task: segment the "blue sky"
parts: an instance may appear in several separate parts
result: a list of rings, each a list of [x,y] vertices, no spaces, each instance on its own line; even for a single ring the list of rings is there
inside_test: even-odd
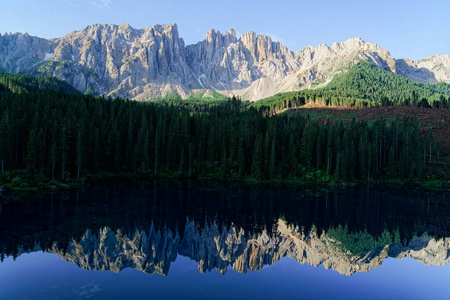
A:
[[[80,30],[93,23],[127,23],[136,28],[142,28],[156,24],[164,24],[177,23],[180,35],[188,45],[204,39],[206,33],[211,27],[224,32],[233,27],[239,35],[250,30],[260,34],[266,34],[286,45],[291,50],[300,50],[309,45],[326,44],[330,45],[335,41],[340,42],[352,37],[360,37],[369,42],[375,42],[388,49],[395,58],[409,57],[415,59],[421,59],[433,54],[450,54],[450,0],[389,0],[368,1],[364,0],[298,0],[294,1],[236,0],[223,1],[181,0],[161,0],[155,1],[119,0],[0,0],[0,33],[11,32],[28,32],[29,34],[47,38],[60,37],[74,30]]]

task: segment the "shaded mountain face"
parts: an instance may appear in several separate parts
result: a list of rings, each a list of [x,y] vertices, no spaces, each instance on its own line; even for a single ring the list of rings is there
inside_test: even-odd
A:
[[[234,30],[222,33],[211,30],[207,33],[206,39],[196,44],[185,46],[183,39],[178,36],[177,24],[165,25],[156,25],[142,29],[135,29],[126,24],[117,25],[95,24],[60,38],[48,40],[19,33],[0,36],[0,70],[4,72],[53,75],[68,82],[80,91],[94,91],[99,94],[144,100],[175,93],[185,98],[194,90],[212,90],[229,96],[238,95],[244,99],[257,100],[278,93],[326,85],[335,75],[344,72],[361,60],[371,61],[379,68],[401,74],[415,80],[427,82],[450,81],[450,66],[449,57],[436,55],[418,62],[407,60],[394,60],[388,51],[373,43],[368,43],[358,38],[353,38],[341,43],[334,43],[330,48],[326,45],[310,46],[300,51],[293,52],[279,42],[275,42],[268,36],[248,32],[237,38]]]
[[[396,60],[396,69],[398,74],[405,76],[413,80],[421,82],[433,83],[438,82],[443,82],[450,83],[450,55],[433,55],[421,60],[417,61],[409,59],[402,59]]]

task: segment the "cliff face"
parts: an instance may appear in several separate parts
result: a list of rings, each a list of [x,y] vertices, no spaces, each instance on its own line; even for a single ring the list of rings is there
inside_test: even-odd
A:
[[[450,56],[434,56],[418,62],[407,60],[394,60],[388,51],[373,43],[368,43],[358,38],[353,38],[341,43],[334,43],[330,48],[326,45],[310,46],[300,51],[291,51],[281,43],[273,41],[269,36],[248,32],[237,38],[234,29],[223,34],[214,30],[208,32],[205,40],[193,45],[185,46],[183,39],[179,37],[177,25],[156,25],[142,29],[135,29],[126,24],[116,25],[96,24],[79,31],[75,31],[61,38],[48,40],[19,33],[0,36],[0,70],[5,72],[53,75],[68,82],[81,91],[92,90],[104,95],[125,97],[141,100],[153,98],[175,92],[184,98],[193,90],[211,90],[228,95],[240,95],[243,99],[256,100],[278,93],[326,85],[335,75],[347,70],[361,59],[373,62],[379,68],[406,76],[414,80],[429,82],[443,81],[450,82]]]
[[[396,60],[396,69],[398,74],[405,76],[415,81],[431,83],[439,82],[443,82],[450,83],[450,55],[433,55],[421,60],[417,61],[409,59],[402,59]]]
[[[315,47],[310,46],[302,50],[295,53],[298,60],[302,62],[300,69],[296,72],[301,84],[308,86],[315,81],[320,85],[324,85],[332,79],[335,75],[346,71],[360,60],[364,60],[372,62],[379,68],[384,70],[393,72],[395,69],[395,61],[387,50],[374,43],[368,43],[359,38],[353,38],[341,43],[334,43],[330,48],[326,45],[322,45]]]
[[[12,73],[27,73],[32,72],[35,66],[49,58],[53,48],[52,42],[45,39],[31,36],[27,34],[17,33],[11,34],[0,35],[0,71]]]
[[[276,233],[270,237],[265,230],[260,234],[253,236],[235,228],[226,229],[213,224],[199,230],[194,222],[188,220],[183,235],[167,231],[160,232],[151,227],[148,232],[142,231],[126,234],[120,231],[113,232],[110,228],[106,227],[97,234],[87,231],[80,241],[73,240],[65,252],[59,249],[56,244],[49,250],[67,261],[71,261],[83,269],[94,270],[110,270],[117,273],[125,268],[133,268],[148,273],[167,275],[171,264],[179,254],[197,261],[200,272],[204,272],[216,269],[222,273],[226,272],[229,265],[238,272],[243,273],[262,269],[264,265],[270,265],[285,257],[290,257],[302,264],[306,263],[315,266],[323,265],[327,269],[332,269],[344,275],[349,275],[359,272],[366,272],[381,265],[387,257],[401,258],[410,257],[429,265],[446,265],[450,259],[450,239],[437,240],[427,238],[414,238],[407,247],[398,243],[371,250],[360,255],[353,255],[341,247],[339,241],[334,240],[325,234],[319,234],[313,231],[305,235],[298,227],[288,225],[280,219]]]
[[[233,30],[223,34],[210,29],[205,40],[195,45],[191,45],[186,48],[187,60],[202,88],[215,90],[228,95],[238,95],[246,99],[257,100],[274,94],[277,89],[290,73],[294,72],[300,65],[293,53],[280,43],[272,41],[270,37],[262,35],[257,35],[253,32],[247,32],[237,39]],[[295,90],[299,87],[294,84],[287,90]]]
[[[183,87],[187,85],[190,77],[190,71],[185,61],[184,50],[185,46],[183,40],[178,37],[177,25],[157,25],[140,30],[133,29],[127,24],[118,25],[92,25],[80,31],[75,31],[61,38],[48,41],[23,35],[4,36],[1,44],[5,45],[0,52],[0,64],[5,71],[15,73],[21,72],[52,75],[65,80],[79,90],[83,92],[90,88],[101,94],[133,98],[146,97],[150,95],[158,95],[170,92],[175,92],[185,96],[187,92]],[[23,53],[27,53],[24,58],[17,60]]]

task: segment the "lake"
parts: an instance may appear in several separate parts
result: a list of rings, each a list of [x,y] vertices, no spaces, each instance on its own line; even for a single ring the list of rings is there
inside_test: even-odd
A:
[[[448,193],[369,186],[334,190],[314,189],[284,185],[257,185],[200,181],[144,180],[124,179],[99,181],[78,191],[64,191],[33,193],[7,193],[0,196],[0,245],[2,253],[0,267],[0,299],[276,299],[283,298],[322,299],[445,299],[450,296],[448,285],[450,274],[450,201]]]

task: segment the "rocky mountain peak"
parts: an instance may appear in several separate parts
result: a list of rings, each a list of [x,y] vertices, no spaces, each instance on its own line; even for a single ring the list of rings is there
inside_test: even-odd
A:
[[[226,31],[226,35],[230,35],[228,36],[232,37],[236,38],[236,33],[234,29],[230,29],[227,33]]]
[[[211,44],[212,47],[219,47],[217,48],[226,47],[232,43],[236,43],[237,41],[235,31],[231,29],[223,34],[219,31],[216,32],[214,29],[210,29],[207,33],[205,41],[207,44]]]
[[[139,100],[153,98],[170,93],[176,93],[183,97],[187,97],[191,91],[196,89],[211,90],[228,95],[238,95],[244,99],[257,100],[278,93],[326,85],[335,75],[344,72],[360,60],[372,61],[379,68],[406,76],[414,80],[429,82],[445,81],[450,83],[450,56],[431,56],[418,62],[410,60],[394,60],[387,50],[374,43],[369,43],[359,38],[351,38],[343,42],[335,42],[330,47],[325,44],[317,46],[309,46],[302,50],[293,52],[279,42],[273,41],[271,37],[266,35],[258,35],[252,31],[244,33],[237,39],[235,30],[231,29],[224,33],[212,29],[207,32],[205,40],[187,47],[178,32],[177,24],[155,25],[141,29],[135,29],[126,23],[118,25],[110,24],[92,24],[81,30],[72,32],[61,38],[48,40],[21,33],[0,35],[0,71],[15,73],[23,72],[31,74],[52,75],[65,80],[81,91],[90,88],[103,95],[127,97]]]
[[[171,24],[161,25],[160,24],[145,28],[148,30],[155,30],[162,34],[166,34],[174,37],[178,37],[179,35],[178,31],[178,27],[176,23]]]
[[[118,25],[119,29],[124,30],[132,30],[133,28],[127,23],[123,23]],[[113,25],[115,24],[110,24]]]
[[[356,47],[364,45],[366,42],[362,39],[358,37],[352,37],[354,38],[349,38],[349,39],[343,42],[343,44],[352,45],[350,46]]]
[[[255,45],[256,43],[256,33],[252,31],[250,31],[241,35],[240,39],[239,39],[243,44],[246,48],[249,48]]]

